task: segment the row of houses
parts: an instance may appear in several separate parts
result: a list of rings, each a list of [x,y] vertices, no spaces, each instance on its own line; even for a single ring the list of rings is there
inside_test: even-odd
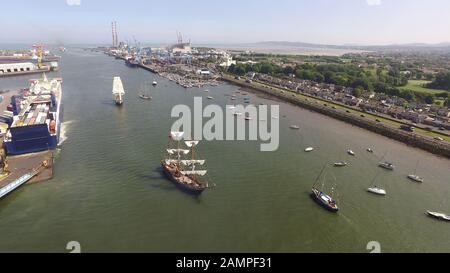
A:
[[[399,119],[404,119],[419,124],[450,130],[450,109],[446,107],[441,107],[433,105],[428,105],[417,103],[408,103],[405,99],[397,97],[392,97],[385,94],[372,92],[364,92],[360,98],[353,97],[353,88],[315,82],[293,78],[279,78],[264,74],[258,74],[251,72],[246,77],[256,80],[290,90],[328,100],[337,102],[354,107],[357,107],[366,112],[381,113]]]

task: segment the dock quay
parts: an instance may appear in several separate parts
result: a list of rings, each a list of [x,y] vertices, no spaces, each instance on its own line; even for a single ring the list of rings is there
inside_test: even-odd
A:
[[[222,75],[222,80],[244,88],[261,92],[274,97],[301,107],[313,111],[326,115],[331,117],[351,124],[404,143],[410,146],[422,149],[431,153],[448,158],[450,158],[450,143],[446,141],[437,141],[430,137],[425,136],[410,132],[407,132],[396,127],[360,117],[360,116],[342,111],[320,104],[314,103],[310,100],[302,99],[290,92],[278,92],[273,88],[255,84],[236,79],[228,75]]]
[[[45,181],[49,180],[53,178],[53,151],[46,151],[44,152],[15,156],[7,157],[6,161],[7,161],[8,166],[7,168],[10,174],[6,177],[0,178],[0,187],[9,182],[14,180],[38,167],[45,161],[49,163],[48,167],[43,170],[31,180],[26,184],[31,184]]]
[[[41,182],[49,180],[53,178],[53,151],[46,151],[38,153],[11,157],[7,157],[6,162],[6,166],[2,176],[0,174],[0,189],[7,187],[12,187],[15,183],[17,188],[22,185],[18,182],[22,179],[27,178],[26,184],[32,184]],[[27,174],[32,174],[32,177],[26,177]]]
[[[195,72],[202,70],[200,68],[193,66],[178,64],[163,65],[157,64],[146,64],[139,62],[136,66],[165,78],[171,81],[176,83],[185,88],[190,88],[197,87],[199,88],[207,86],[218,86],[220,83],[218,76],[209,76],[205,77]],[[127,59],[123,56],[110,54],[106,52],[105,54],[111,57],[115,57],[117,59],[125,61]]]

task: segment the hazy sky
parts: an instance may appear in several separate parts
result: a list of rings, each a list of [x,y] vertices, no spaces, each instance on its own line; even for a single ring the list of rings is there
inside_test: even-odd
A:
[[[0,33],[0,43],[32,43],[36,42],[55,43],[111,43],[111,21],[117,21],[119,34],[119,39],[133,40],[133,35],[142,42],[159,43],[175,42],[176,38],[176,30],[181,31],[186,38],[191,38],[193,43],[239,43],[277,40],[332,44],[383,44],[424,42],[431,43],[450,42],[450,0],[188,0],[157,1],[149,0],[1,0]]]

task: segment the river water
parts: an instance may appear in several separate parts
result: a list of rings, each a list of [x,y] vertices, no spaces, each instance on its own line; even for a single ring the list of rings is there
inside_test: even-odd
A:
[[[197,198],[179,191],[160,174],[159,163],[164,154],[169,129],[174,120],[170,118],[171,107],[177,104],[192,105],[194,96],[204,96],[203,104],[214,103],[224,106],[231,102],[227,96],[239,88],[226,84],[209,88],[209,94],[202,88],[186,89],[141,69],[129,69],[122,61],[97,53],[70,48],[63,55],[58,74],[63,77],[64,140],[56,154],[55,177],[51,181],[22,187],[0,202],[0,251],[67,252],[66,245],[69,241],[79,241],[83,252],[108,251],[159,252],[368,252],[366,247],[369,241],[379,241],[384,252],[450,252],[450,225],[425,217],[424,212],[429,209],[450,212],[450,161],[322,115],[249,92],[253,104],[280,104],[280,148],[274,152],[260,152],[260,142],[230,141],[202,142],[198,148],[200,153],[208,162],[209,178],[217,186]],[[328,185],[336,183],[341,211],[337,214],[328,213],[311,200],[308,193],[324,164],[345,160],[351,165],[346,168],[329,168],[324,178]],[[113,76],[121,76],[127,93],[124,106],[120,109],[112,104],[111,89]],[[37,76],[26,76],[0,79],[0,89],[25,87],[28,79]],[[158,80],[158,86],[151,91],[152,101],[139,100],[138,95],[141,83]],[[372,196],[365,191],[376,176],[376,185],[384,187],[389,194],[385,197]],[[397,165],[395,172],[384,171],[376,166],[383,156]],[[414,170],[419,160],[417,172],[427,180],[422,184],[410,183],[405,177]],[[308,145],[317,148],[312,154],[302,152]],[[356,158],[345,154],[349,147],[355,151]],[[298,132],[289,128],[290,124],[300,125]],[[374,148],[375,155],[364,151],[369,146]],[[214,96],[214,101],[206,101],[206,96]],[[235,103],[243,103],[241,95]]]

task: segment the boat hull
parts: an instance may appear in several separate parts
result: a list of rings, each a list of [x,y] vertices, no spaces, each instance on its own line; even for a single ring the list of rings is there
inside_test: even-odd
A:
[[[414,182],[421,183],[425,182],[424,181],[423,179],[415,176],[410,175],[409,177],[408,175],[408,179]]]
[[[125,63],[128,67],[133,68],[138,68],[138,63],[135,61],[130,60],[126,60]]]
[[[441,221],[450,222],[450,216],[445,215],[442,213],[438,213],[429,211],[428,210],[426,214],[430,217]]]
[[[56,135],[51,135],[46,124],[41,124],[32,126],[18,127],[10,128],[10,132],[12,136],[12,141],[4,142],[6,149],[8,155],[19,155],[38,152],[55,149],[57,147],[59,139],[59,133],[60,123],[57,127],[58,131]]]
[[[205,187],[201,187],[191,186],[187,184],[181,183],[177,180],[171,171],[163,164],[161,164],[165,175],[175,186],[184,192],[190,194],[195,195],[199,195],[207,188]]]
[[[337,213],[339,210],[339,208],[335,207],[333,207],[328,204],[320,197],[320,193],[316,190],[313,190],[310,196],[315,202],[327,210],[331,212]]]

